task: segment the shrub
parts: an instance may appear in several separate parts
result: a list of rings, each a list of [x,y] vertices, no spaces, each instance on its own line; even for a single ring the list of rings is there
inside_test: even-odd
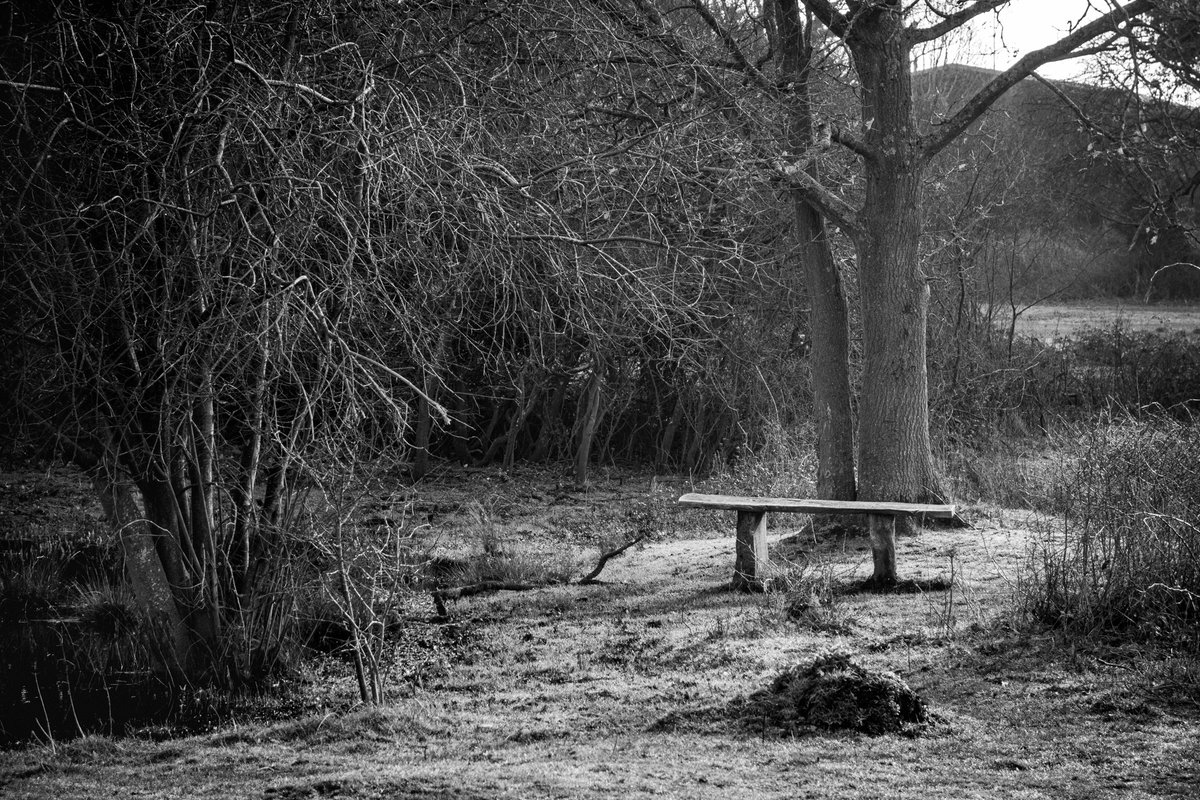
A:
[[[1096,407],[1112,404],[1128,408],[1162,408],[1185,415],[1200,402],[1200,341],[1180,332],[1169,334],[1129,330],[1119,323],[1109,329],[1095,329],[1084,332],[1064,346],[1063,353],[1066,396]]]
[[[811,478],[816,474],[815,447],[815,431],[806,424],[789,430],[778,419],[765,425],[762,431],[760,448],[752,451],[746,451],[735,464],[721,463],[716,465],[707,483],[723,493],[767,496],[798,497],[811,496],[816,489]]]
[[[1061,515],[1061,527],[1045,531],[1033,557],[1030,579],[1023,584],[1022,603],[1030,618],[1064,628],[1073,634],[1130,637],[1186,650],[1192,659],[1200,659],[1200,502],[1200,474],[1195,467],[1195,454],[1200,448],[1200,427],[1159,415],[1139,420],[1124,418],[1079,433],[1064,470],[1049,490],[1053,506]]]

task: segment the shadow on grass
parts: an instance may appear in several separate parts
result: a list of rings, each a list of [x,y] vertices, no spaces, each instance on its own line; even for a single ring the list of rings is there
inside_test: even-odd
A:
[[[882,585],[870,579],[836,583],[833,588],[833,593],[839,595],[872,594],[894,594],[898,595],[915,594],[922,594],[934,592],[948,591],[952,586],[952,582],[948,579],[940,576],[932,578],[905,579]]]

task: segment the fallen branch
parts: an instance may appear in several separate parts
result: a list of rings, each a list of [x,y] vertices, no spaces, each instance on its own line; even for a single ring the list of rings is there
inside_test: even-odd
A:
[[[438,617],[449,616],[444,602],[494,591],[526,591],[542,587],[549,584],[531,584],[502,581],[483,581],[478,583],[452,588],[435,590],[432,595]]]
[[[442,619],[448,617],[446,601],[497,591],[527,591],[553,585],[561,585],[554,583],[534,584],[503,581],[483,581],[463,586],[436,590],[431,594],[437,616]],[[609,560],[621,555],[635,545],[646,539],[650,535],[647,530],[619,547],[602,554],[593,570],[572,585],[590,585],[598,583],[598,577]]]
[[[587,585],[596,583],[599,575],[604,568],[607,562],[612,558],[619,556],[632,547],[645,539],[650,533],[644,532],[635,538],[627,542],[620,547],[601,555],[594,569],[587,575],[578,581],[578,585]]]

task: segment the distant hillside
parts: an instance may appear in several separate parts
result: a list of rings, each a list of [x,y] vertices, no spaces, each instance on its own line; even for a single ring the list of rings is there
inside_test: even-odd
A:
[[[1197,110],[1180,106],[1150,108],[1121,90],[1060,81],[1047,85],[1030,77],[1014,87],[961,140],[941,155],[932,172],[948,177],[936,183],[927,204],[934,218],[988,211],[981,231],[1007,249],[1007,262],[999,252],[987,251],[992,267],[1022,276],[1029,293],[1043,294],[1061,287],[1073,295],[1145,292],[1151,275],[1162,266],[1179,262],[1200,263],[1196,234],[1200,227],[1196,191],[1179,193],[1200,168],[1200,154],[1170,146],[1172,125],[1195,131],[1198,123]],[[959,64],[917,72],[914,79],[919,117],[931,128],[999,73]],[[1200,296],[1200,270],[1172,267],[1155,278],[1153,297]]]

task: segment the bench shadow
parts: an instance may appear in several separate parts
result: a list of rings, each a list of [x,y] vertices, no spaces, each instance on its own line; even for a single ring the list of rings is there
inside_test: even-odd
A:
[[[952,587],[951,580],[941,576],[932,578],[902,579],[890,584],[878,584],[871,579],[840,582],[834,585],[833,592],[838,595],[871,594],[894,594],[898,595],[917,594],[946,591]]]

